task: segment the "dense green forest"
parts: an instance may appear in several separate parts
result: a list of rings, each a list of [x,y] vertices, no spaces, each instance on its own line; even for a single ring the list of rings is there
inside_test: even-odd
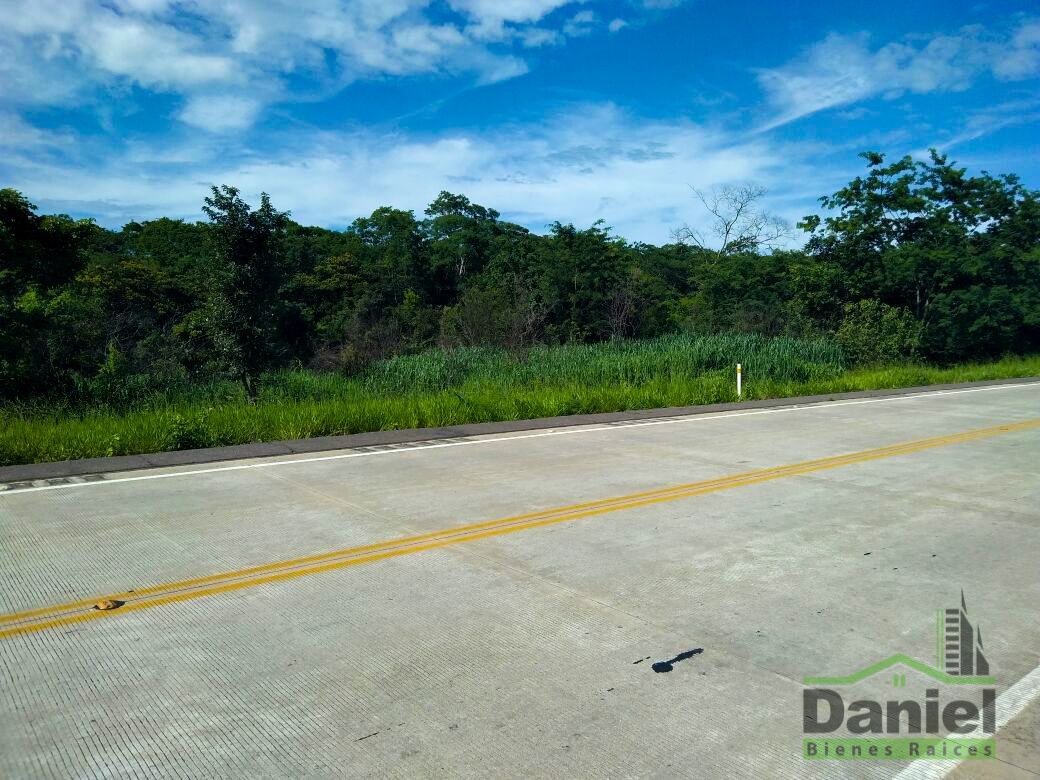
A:
[[[264,196],[254,209],[231,187],[214,188],[204,205],[205,223],[165,219],[128,223],[118,232],[62,215],[40,215],[24,195],[9,189],[0,191],[0,393],[7,404],[59,401],[68,407],[132,405],[137,398],[217,379],[240,383],[250,398],[258,396],[264,373],[292,367],[362,376],[378,361],[435,347],[497,346],[519,354],[534,344],[578,344],[666,335],[736,333],[830,340],[848,362],[873,365],[908,359],[940,364],[1040,351],[1040,193],[1024,188],[1014,176],[970,175],[936,153],[926,162],[866,153],[866,173],[821,201],[823,216],[808,216],[798,227],[807,236],[803,250],[769,249],[779,227],[756,209],[757,190],[727,190],[703,200],[718,236],[703,240],[687,229],[663,246],[628,242],[600,224],[585,228],[555,222],[543,236],[500,219],[499,212],[443,191],[422,216],[385,206],[340,231],[297,224]]]

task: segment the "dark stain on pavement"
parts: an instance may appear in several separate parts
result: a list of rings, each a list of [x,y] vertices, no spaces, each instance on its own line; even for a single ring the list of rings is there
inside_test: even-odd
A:
[[[679,654],[667,661],[661,661],[653,663],[651,667],[655,673],[667,673],[672,671],[674,664],[693,657],[704,652],[703,648],[696,648]]]

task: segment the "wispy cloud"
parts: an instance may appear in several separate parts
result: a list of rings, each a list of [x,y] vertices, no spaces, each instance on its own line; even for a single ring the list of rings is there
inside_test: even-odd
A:
[[[240,130],[251,126],[262,107],[258,100],[248,97],[220,94],[216,95],[199,95],[190,97],[177,117],[183,122],[204,129],[217,132]]]
[[[127,96],[130,87],[182,97],[185,105],[174,116],[190,124],[219,131],[248,126],[270,103],[335,92],[352,81],[365,78],[425,74],[471,75],[479,85],[512,78],[527,71],[523,47],[563,42],[570,35],[586,35],[592,28],[584,11],[558,21],[556,29],[536,27],[547,15],[566,6],[580,7],[582,0],[450,0],[454,15],[435,14],[429,0],[352,0],[348,2],[297,3],[290,0],[241,0],[217,4],[200,0],[64,0],[59,4],[37,0],[12,0],[0,6],[0,80],[5,85],[0,100],[9,107],[32,105],[67,106],[80,102],[108,103]]]
[[[585,2],[585,0],[448,0],[448,4],[455,10],[465,15],[469,22],[468,30],[478,38],[500,40],[507,37],[518,28],[538,22],[552,12],[565,6],[571,6]]]
[[[598,22],[598,18],[594,12],[590,10],[584,10],[577,13],[564,24],[562,29],[565,34],[570,37],[581,37],[591,34]]]
[[[1005,101],[982,109],[971,111],[963,121],[960,127],[946,137],[940,137],[928,145],[942,151],[948,151],[967,143],[987,136],[1009,127],[1040,122],[1040,96],[1016,100]],[[914,153],[922,156],[928,151],[923,148]]]
[[[854,155],[864,148],[883,148],[894,154],[932,145],[950,149],[1013,125],[1040,121],[1040,108],[1019,84],[982,109],[976,89],[958,115],[919,113],[911,94],[959,91],[988,80],[987,87],[1040,75],[1040,22],[1020,19],[998,32],[977,27],[877,44],[865,36],[826,36],[786,65],[756,72],[766,100],[740,106],[741,85],[704,84],[708,97],[689,96],[685,107],[704,120],[640,118],[608,103],[539,106],[517,113],[516,124],[424,133],[393,129],[426,125],[426,114],[480,85],[523,74],[536,46],[562,46],[573,36],[616,32],[630,23],[634,40],[644,33],[646,18],[659,18],[669,0],[629,0],[623,21],[589,0],[322,0],[301,6],[286,0],[237,0],[223,4],[191,0],[63,0],[59,14],[43,2],[10,1],[0,9],[0,176],[45,208],[95,216],[108,225],[165,215],[200,218],[199,206],[210,184],[232,183],[253,197],[264,189],[303,222],[340,227],[384,204],[421,210],[442,188],[461,192],[536,230],[557,219],[585,225],[602,218],[628,238],[662,242],[678,223],[697,224],[697,206],[688,188],[752,180],[771,189],[770,209],[793,220],[816,207],[815,199],[859,171]],[[418,74],[452,75],[453,91],[376,128],[348,131],[294,110],[289,101],[328,98],[356,79],[388,80]],[[163,94],[158,127],[116,138],[104,115],[129,115],[141,91]],[[843,107],[844,130],[788,143],[769,130],[833,107]],[[34,109],[77,105],[93,109],[101,132],[72,112],[64,129],[34,127],[63,115]],[[877,107],[861,105],[869,98],[901,95],[899,123],[867,121]],[[267,112],[262,132],[250,128]],[[756,127],[748,115],[768,117]]]
[[[873,48],[866,34],[850,36],[832,34],[811,47],[795,60],[783,66],[758,71],[758,81],[765,92],[773,115],[758,128],[764,132],[826,109],[846,105],[877,96],[892,99],[906,93],[954,92],[966,90],[981,76],[988,74],[1003,80],[1025,79],[1040,74],[1040,22],[1023,22],[1009,34],[995,34],[976,26],[964,28],[954,35],[919,36]]]
[[[627,237],[664,242],[679,223],[697,224],[698,210],[688,187],[710,188],[713,184],[751,180],[770,186],[779,202],[792,182],[801,180],[802,155],[796,150],[757,140],[741,140],[723,131],[684,121],[642,122],[612,105],[586,105],[534,124],[478,134],[454,133],[431,138],[414,135],[309,131],[277,138],[278,151],[240,148],[230,140],[201,144],[194,138],[182,153],[173,145],[136,146],[117,155],[94,159],[95,150],[83,150],[83,157],[19,165],[10,176],[38,203],[75,213],[91,213],[109,224],[167,214],[199,219],[201,201],[209,184],[230,183],[253,195],[269,190],[278,205],[306,224],[343,225],[383,204],[420,210],[442,189],[460,191],[539,231],[557,218],[584,226],[602,218]],[[786,202],[798,217],[805,201]]]

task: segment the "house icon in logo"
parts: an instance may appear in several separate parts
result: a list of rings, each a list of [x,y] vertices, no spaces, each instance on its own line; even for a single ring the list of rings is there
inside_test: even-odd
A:
[[[866,678],[899,666],[921,673],[940,683],[956,685],[994,685],[989,663],[984,653],[980,628],[969,619],[963,589],[959,607],[935,610],[934,650],[935,658],[934,665],[927,664],[903,653],[896,653],[850,675],[838,676],[805,676],[802,683],[809,686],[842,686],[855,684]],[[894,687],[906,687],[906,672],[895,670],[892,677]]]

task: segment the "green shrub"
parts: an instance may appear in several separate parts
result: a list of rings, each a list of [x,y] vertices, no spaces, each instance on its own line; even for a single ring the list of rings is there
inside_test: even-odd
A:
[[[835,335],[835,340],[853,363],[863,365],[877,365],[915,358],[920,341],[921,327],[911,313],[904,309],[891,306],[876,300],[868,299],[845,305],[843,319]]]

